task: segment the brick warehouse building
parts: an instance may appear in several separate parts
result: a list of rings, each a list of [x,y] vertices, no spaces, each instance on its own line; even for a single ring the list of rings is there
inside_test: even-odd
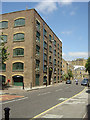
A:
[[[30,88],[31,84],[33,86],[40,86],[46,84],[46,81],[48,85],[60,82],[62,74],[62,43],[60,40],[50,28],[47,24],[41,17],[37,12],[35,9],[27,9],[29,10],[25,10],[8,13],[2,14],[0,18],[2,18],[0,21],[0,39],[2,35],[6,44],[4,45],[8,46],[8,52],[10,53],[9,58],[2,66],[2,69],[0,73],[0,77],[2,77],[3,82],[7,82],[8,79],[10,79],[10,84],[13,85],[22,86],[22,83],[24,83],[24,86]],[[3,31],[3,36],[2,34]],[[1,70],[1,66],[0,68]]]

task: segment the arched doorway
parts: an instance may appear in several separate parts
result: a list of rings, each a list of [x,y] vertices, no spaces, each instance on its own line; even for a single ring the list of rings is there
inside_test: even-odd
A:
[[[17,75],[16,75],[11,78],[13,78],[13,82],[15,86],[23,86],[23,76]]]
[[[2,75],[0,75],[0,85],[5,84],[6,80],[6,76]]]

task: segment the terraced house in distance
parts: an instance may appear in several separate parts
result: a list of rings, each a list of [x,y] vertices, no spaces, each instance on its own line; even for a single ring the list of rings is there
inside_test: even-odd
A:
[[[29,89],[31,85],[32,87],[37,86],[45,85],[47,82],[47,86],[48,85],[60,82],[62,74],[62,43],[61,41],[55,34],[47,24],[41,17],[37,12],[35,9],[27,9],[29,10],[15,11],[17,12],[6,13],[1,15],[2,20],[0,22],[0,29],[1,33],[3,32],[3,37],[6,44],[4,45],[8,46],[8,52],[10,53],[9,58],[2,66],[2,73],[0,73],[0,76],[2,76],[3,82],[7,82],[8,79],[10,79],[10,84],[13,85],[22,86],[24,82],[25,89]],[[2,35],[2,34],[0,34],[1,37]]]

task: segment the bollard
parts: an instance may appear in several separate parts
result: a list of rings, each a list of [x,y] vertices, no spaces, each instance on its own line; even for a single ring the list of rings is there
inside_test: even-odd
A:
[[[46,88],[47,86],[47,79],[46,81]]]
[[[23,90],[24,88],[24,81],[23,83]]]
[[[10,108],[6,107],[5,109],[4,107],[5,115],[5,120],[9,120],[9,114]]]
[[[32,89],[32,81],[30,84],[30,88]]]

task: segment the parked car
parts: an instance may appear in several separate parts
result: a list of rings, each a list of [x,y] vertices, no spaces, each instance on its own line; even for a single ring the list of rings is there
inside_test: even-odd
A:
[[[83,79],[81,83],[81,85],[88,86],[88,79]]]
[[[67,80],[66,83],[67,84],[71,84],[71,80]]]

